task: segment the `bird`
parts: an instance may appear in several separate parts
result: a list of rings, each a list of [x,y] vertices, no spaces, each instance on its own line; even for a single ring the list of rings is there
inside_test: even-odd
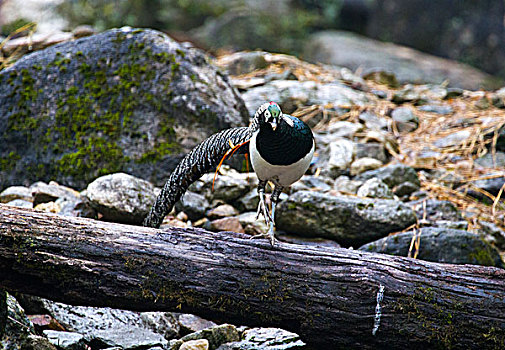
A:
[[[293,116],[283,113],[279,105],[274,102],[268,102],[261,105],[256,111],[248,127],[237,127],[224,130],[213,135],[203,141],[189,152],[181,161],[170,175],[144,221],[143,226],[159,228],[164,217],[168,214],[190,185],[211,169],[217,166],[216,174],[224,159],[228,158],[237,153],[249,155],[253,169],[258,179],[258,185],[257,189],[259,200],[256,218],[263,216],[269,231],[250,237],[255,238],[266,237],[273,246],[276,242],[275,233],[275,210],[282,192],[302,177],[310,166],[315,150],[315,141],[310,127],[301,120]],[[270,182],[274,186],[270,199],[272,210],[268,210],[265,194],[266,185]]]

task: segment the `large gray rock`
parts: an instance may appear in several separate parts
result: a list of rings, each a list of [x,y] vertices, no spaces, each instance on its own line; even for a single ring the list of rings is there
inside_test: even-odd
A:
[[[180,327],[180,334],[184,335],[202,330],[208,328],[215,327],[216,325],[214,322],[207,320],[195,315],[191,314],[178,314],[178,320]]]
[[[130,311],[107,308],[72,306],[43,299],[45,309],[68,330],[83,335],[86,342],[95,344],[101,348],[114,347],[119,347],[126,349],[148,348],[157,346],[163,347],[168,344],[168,339],[178,334],[179,328],[176,318],[171,313],[155,312],[145,312],[141,313]]]
[[[48,339],[50,343],[64,350],[74,350],[85,349],[86,347],[84,336],[82,334],[74,332],[59,331],[51,330],[44,330],[43,333]]]
[[[103,219],[108,221],[140,225],[154,203],[159,190],[149,182],[124,173],[118,173],[100,177],[88,185],[86,195],[89,200],[91,206],[103,215]]]
[[[321,150],[321,155],[317,162],[317,166],[321,168],[321,174],[334,178],[349,172],[348,170],[353,160],[355,152],[355,142],[342,138],[332,142]]]
[[[233,204],[238,201],[251,190],[257,186],[258,180],[254,173],[239,173],[232,169],[221,175],[218,176],[214,182],[214,174],[211,173],[205,174],[198,180],[189,187],[189,190],[202,194],[210,201],[224,202],[229,204]]]
[[[420,246],[417,258],[423,260],[446,263],[461,264],[471,264],[502,267],[503,263],[498,252],[490,245],[477,235],[467,231],[442,228],[433,228],[427,227],[417,231],[418,236],[420,233]],[[407,256],[413,236],[413,232],[404,232],[375,241],[362,246],[358,249],[368,251],[400,256]]]
[[[354,179],[358,181],[364,181],[373,178],[378,178],[388,185],[394,193],[400,196],[412,193],[420,188],[420,180],[415,170],[411,167],[401,164],[393,164],[374,170],[368,171],[358,175]]]
[[[175,207],[177,211],[183,211],[187,214],[189,219],[193,221],[202,218],[210,207],[210,205],[206,198],[201,194],[190,191],[186,191],[182,197],[181,200],[176,203]]]
[[[79,192],[67,187],[60,185],[52,180],[49,184],[39,181],[30,186],[33,198],[33,206],[43,203],[51,202],[61,198],[72,199],[77,200],[80,196]]]
[[[406,204],[410,205],[415,212],[419,220],[425,219],[429,222],[439,221],[440,220],[451,221],[455,221],[455,222],[463,220],[462,214],[452,202],[443,200],[430,199],[413,201]]]
[[[304,348],[306,344],[300,339],[299,335],[279,328],[252,328],[243,332],[241,341],[225,343],[216,350],[240,350],[249,349],[274,350],[297,349]]]
[[[357,246],[384,236],[392,232],[401,230],[415,223],[416,219],[414,211],[401,202],[392,200],[360,198],[330,195],[307,191],[301,191],[292,195],[286,200],[280,203],[276,216],[276,225],[278,229],[304,236],[332,238],[344,246]]]
[[[399,82],[404,83],[408,82],[415,83],[434,83],[439,84],[448,79],[450,85],[467,89],[476,90],[491,83],[495,77],[464,64],[423,53],[416,50],[394,44],[381,42],[348,32],[327,30],[310,36],[304,49],[303,57],[310,61],[348,67],[353,70],[362,69],[364,74],[378,70],[394,72]]]
[[[365,181],[365,183],[359,188],[357,192],[357,196],[361,197],[378,198],[389,199],[393,199],[394,195],[390,189],[382,180],[376,178],[372,178]]]
[[[31,189],[27,187],[21,186],[12,186],[5,189],[5,190],[0,193],[0,203],[7,203],[16,200],[25,200],[23,201],[33,202],[32,193]]]
[[[236,327],[232,325],[227,324],[220,325],[198,331],[187,335],[178,340],[174,340],[170,341],[169,346],[169,350],[179,350],[184,343],[188,341],[202,339],[208,340],[211,349],[216,349],[220,346],[225,343],[239,341],[240,337],[239,333]]]
[[[0,130],[3,139],[0,145],[0,189],[20,183],[20,179],[28,183],[38,180],[53,180],[80,189],[98,176],[123,170],[161,185],[170,169],[174,167],[181,156],[202,140],[219,129],[247,125],[249,115],[241,98],[222,73],[210,63],[208,57],[197,49],[187,49],[161,32],[144,29],[122,28],[61,44],[24,56],[12,66],[0,72]]]

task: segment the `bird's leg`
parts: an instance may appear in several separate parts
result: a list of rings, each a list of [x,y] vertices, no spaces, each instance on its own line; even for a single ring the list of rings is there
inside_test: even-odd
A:
[[[270,238],[269,239],[272,246],[273,246],[276,241],[277,241],[275,237],[275,209],[277,204],[279,200],[279,197],[283,190],[283,187],[279,186],[276,185],[271,197],[272,209],[271,215],[269,215],[269,222],[266,224],[270,226],[267,232],[263,234],[259,234],[251,237],[251,239],[262,237]]]
[[[259,180],[259,183],[257,189],[259,197],[259,202],[257,211],[256,220],[259,218],[260,214],[262,214],[267,225],[272,221],[272,219],[269,212],[268,211],[265,200],[265,193],[266,181]]]

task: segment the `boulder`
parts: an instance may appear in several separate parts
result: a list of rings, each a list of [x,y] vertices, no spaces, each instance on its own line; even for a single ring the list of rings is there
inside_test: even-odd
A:
[[[186,191],[182,197],[175,205],[176,211],[182,211],[187,214],[188,218],[193,221],[202,218],[210,207],[210,205],[206,198],[201,194],[190,191]]]
[[[252,189],[257,186],[258,180],[254,173],[239,173],[232,169],[221,175],[218,176],[214,182],[214,174],[212,173],[205,174],[198,180],[189,187],[189,190],[202,194],[209,201],[226,202],[224,203],[232,204],[236,201],[238,201]]]
[[[360,112],[359,119],[362,123],[363,122],[368,129],[377,130],[383,130],[387,129],[390,123],[389,122],[386,118],[378,116],[376,113],[369,111],[365,111],[361,113]]]
[[[429,222],[434,222],[442,220],[451,221],[457,222],[463,219],[462,215],[453,203],[449,201],[444,200],[428,199],[423,199],[415,201],[409,202],[407,203],[415,212],[420,221],[424,219]]]
[[[291,332],[277,328],[252,328],[244,331],[240,341],[226,343],[220,346],[217,350],[233,350],[252,349],[271,350],[300,349],[305,348],[305,344],[296,333]]]
[[[380,161],[384,164],[389,161],[389,157],[384,144],[375,142],[365,143],[356,143],[355,148],[355,158],[358,159],[368,157],[376,159]]]
[[[58,199],[63,199],[76,200],[80,198],[80,193],[72,189],[65,186],[62,186],[52,180],[49,184],[39,181],[29,186],[32,193],[34,207],[38,205],[38,204],[52,202]]]
[[[256,218],[257,214],[255,210],[250,212],[246,212],[241,214],[236,217],[244,229],[245,233],[252,235],[262,234],[268,232],[268,227],[263,219],[261,215],[258,219]],[[253,209],[256,210],[256,208]]]
[[[353,161],[350,167],[350,175],[353,176],[360,174],[366,171],[374,170],[379,168],[384,164],[379,160],[374,158],[368,157],[362,157],[364,158],[355,159],[357,160]]]
[[[163,33],[147,29],[136,29],[124,27],[53,46],[24,56],[13,65],[0,72],[0,133],[2,137],[0,148],[0,189],[23,182],[55,180],[62,184],[81,189],[95,177],[123,170],[162,185],[169,171],[175,167],[181,156],[207,137],[218,130],[230,127],[247,125],[249,115],[241,98],[218,68],[209,63],[208,57],[199,50],[182,46]]]
[[[73,306],[42,299],[45,309],[69,331],[83,335],[86,343],[98,344],[100,348],[115,347],[120,347],[124,349],[163,347],[168,344],[167,338],[172,338],[178,334],[179,328],[176,317],[171,314],[164,312],[137,312],[108,308]]]
[[[87,186],[86,194],[91,206],[103,215],[103,220],[131,224],[141,224],[143,220],[148,213],[154,202],[160,190],[156,188],[149,182],[124,173],[117,173],[100,177]]]
[[[209,348],[209,344],[208,340],[204,339],[199,339],[197,340],[190,340],[186,342],[183,343],[179,349],[180,350],[208,350]]]
[[[334,121],[329,123],[324,132],[330,134],[334,137],[342,137],[352,139],[356,133],[363,130],[363,125],[359,123],[355,123],[347,121]]]
[[[443,99],[448,99],[462,94],[464,90],[452,88],[447,88],[443,85],[431,84],[416,85],[406,84],[401,89],[397,90],[393,93],[392,100],[394,103],[401,104],[407,102],[411,102],[420,105],[436,102]]]
[[[362,69],[364,75],[377,70],[382,71],[393,72],[400,83],[434,83],[439,84],[448,79],[450,86],[474,90],[490,85],[496,78],[477,69],[464,64],[423,53],[413,49],[390,43],[386,43],[364,37],[350,32],[328,30],[312,34],[306,42],[302,56],[309,61],[348,67],[353,70]]]
[[[453,108],[449,105],[442,104],[438,104],[432,103],[434,104],[429,104],[420,106],[419,105],[418,110],[431,113],[438,114],[442,115],[451,114],[454,112]]]
[[[64,350],[76,350],[86,348],[85,340],[83,335],[79,333],[73,332],[60,331],[50,330],[44,330],[43,333],[48,339],[50,343]]]
[[[359,198],[342,196],[337,196],[307,191],[301,191],[292,195],[286,200],[280,203],[276,215],[276,225],[277,229],[302,236],[330,238],[345,246],[357,246],[384,236],[390,233],[404,229],[416,222],[414,211],[401,202],[392,200]]]
[[[333,189],[338,192],[342,194],[352,195],[356,195],[359,188],[363,185],[363,181],[359,181],[351,180],[348,176],[342,175],[337,178],[334,183]]]
[[[332,142],[326,147],[321,150],[321,155],[317,162],[317,166],[322,169],[321,174],[332,178],[336,178],[341,175],[348,173],[348,170],[353,160],[355,152],[355,142],[342,138]]]
[[[365,183],[359,188],[357,192],[357,196],[364,197],[374,198],[393,199],[394,195],[388,186],[381,180],[377,178],[372,178],[365,181]]]
[[[215,327],[216,325],[214,322],[206,320],[198,316],[191,314],[178,314],[178,320],[180,327],[180,334],[184,335],[202,330],[208,328]]]
[[[257,188],[255,188],[240,197],[236,202],[236,206],[241,212],[250,211],[256,210],[258,206],[259,202],[259,198],[257,190]]]
[[[12,186],[7,188],[0,193],[0,203],[7,203],[16,200],[22,200],[30,202],[33,202],[32,191],[30,188],[22,186]]]
[[[419,178],[415,170],[411,167],[401,164],[393,164],[378,169],[365,172],[360,174],[353,179],[359,181],[364,181],[375,177],[381,180],[389,186],[395,194],[400,196],[409,194],[416,191],[420,188],[420,183]]]
[[[265,59],[266,52],[262,51],[254,51],[250,52],[244,51],[246,52],[237,52],[233,54],[225,56],[220,60],[220,66],[226,69],[227,73],[231,75],[240,75],[249,73],[259,69],[263,69],[268,67],[270,63]]]
[[[235,217],[225,217],[227,218],[222,218],[214,220],[210,222],[210,229],[214,231],[230,231],[234,232],[243,233],[245,232],[244,229],[241,224],[239,219]]]
[[[228,324],[223,324],[198,331],[187,335],[178,340],[174,340],[170,341],[169,346],[169,350],[179,350],[184,343],[189,341],[202,339],[206,339],[209,343],[209,348],[216,349],[220,346],[225,343],[239,341],[240,339],[240,335],[236,327],[232,325]]]
[[[503,267],[503,263],[498,252],[490,245],[475,234],[467,231],[442,228],[433,228],[427,227],[419,230],[415,233],[411,231],[389,236],[373,242],[361,246],[359,250],[381,253],[400,256],[407,256],[414,234],[420,235],[420,244],[417,258],[428,261],[457,264],[468,264]]]
[[[238,211],[232,206],[228,204],[224,204],[209,210],[206,214],[206,216],[210,219],[216,219],[228,217],[238,215]]]
[[[410,108],[406,107],[400,107],[395,109],[391,112],[391,116],[393,120],[393,124],[396,129],[401,133],[405,133],[413,131],[418,128],[419,122],[419,118],[414,114]]]

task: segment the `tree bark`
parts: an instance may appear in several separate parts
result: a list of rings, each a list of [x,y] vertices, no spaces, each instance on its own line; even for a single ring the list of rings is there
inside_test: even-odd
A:
[[[212,233],[204,230],[173,228],[162,230],[67,217],[0,205],[0,287],[71,304],[112,307],[138,310],[187,312],[240,325],[280,327],[298,333],[308,344],[321,349],[347,348],[392,349],[418,348],[422,347],[500,349],[505,348],[505,270],[482,266],[440,264],[345,249],[332,249],[280,243],[273,247],[265,240],[249,240],[248,236],[230,232]],[[383,288],[382,299],[377,308],[378,292]]]

